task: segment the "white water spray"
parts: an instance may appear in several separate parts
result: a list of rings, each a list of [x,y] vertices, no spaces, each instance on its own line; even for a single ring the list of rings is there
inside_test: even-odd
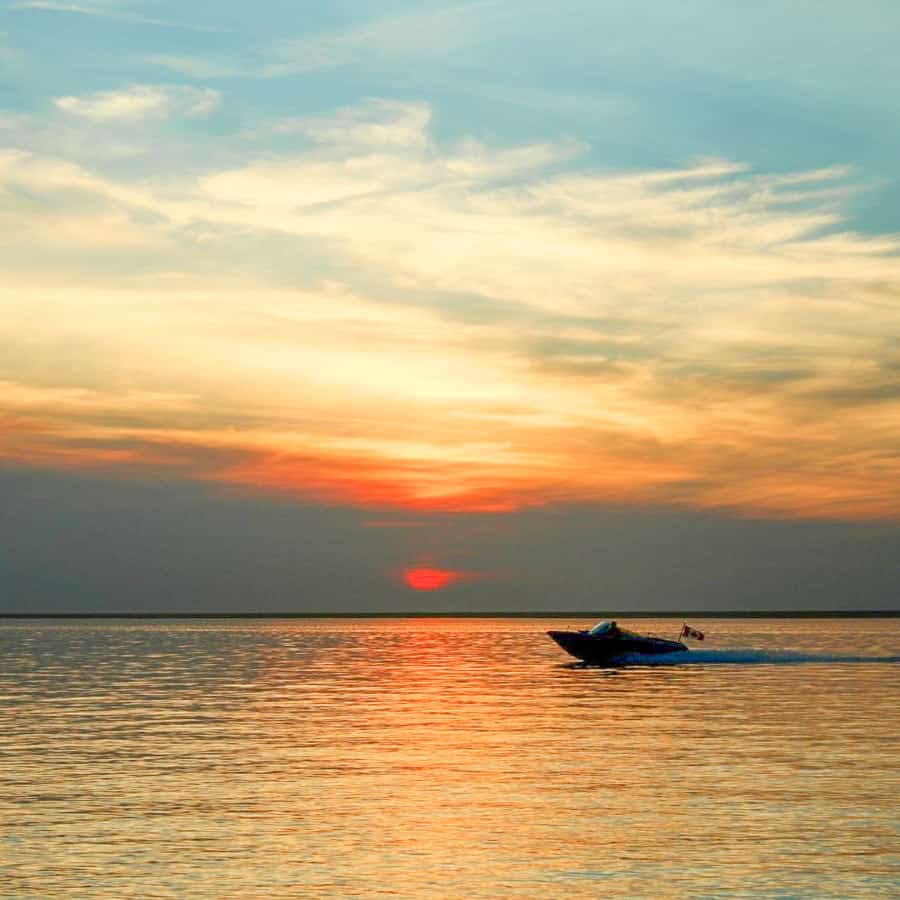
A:
[[[615,659],[614,665],[645,666],[668,666],[722,664],[738,665],[757,664],[779,665],[794,664],[857,664],[900,663],[900,656],[874,656],[804,653],[792,651],[767,650],[749,648],[728,650],[694,650],[657,655],[625,654]]]

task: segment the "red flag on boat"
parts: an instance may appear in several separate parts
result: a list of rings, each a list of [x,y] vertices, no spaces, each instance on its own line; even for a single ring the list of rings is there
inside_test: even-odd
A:
[[[703,641],[704,639],[704,633],[693,628],[684,623],[680,636],[681,637],[688,637]]]

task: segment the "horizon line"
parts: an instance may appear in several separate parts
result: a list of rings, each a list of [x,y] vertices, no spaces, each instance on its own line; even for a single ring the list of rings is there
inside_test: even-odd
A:
[[[82,612],[60,613],[0,613],[0,619],[301,619],[452,618],[671,618],[816,618],[900,618],[900,609],[868,609],[864,610],[788,610],[717,611],[703,610],[649,611],[601,611],[595,610],[561,611],[484,611],[442,612],[438,611],[384,612],[245,612]]]

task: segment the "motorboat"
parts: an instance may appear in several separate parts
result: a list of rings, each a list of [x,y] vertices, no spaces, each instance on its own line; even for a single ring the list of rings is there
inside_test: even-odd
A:
[[[616,621],[601,621],[589,630],[549,630],[547,635],[569,654],[587,663],[612,665],[631,654],[650,655],[658,655],[688,650],[687,646],[679,641],[660,638],[652,635],[641,635],[618,627]]]

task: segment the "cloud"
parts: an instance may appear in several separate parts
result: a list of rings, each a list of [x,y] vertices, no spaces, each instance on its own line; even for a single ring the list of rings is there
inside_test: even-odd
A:
[[[59,12],[65,12],[88,15],[115,15],[117,11],[113,8],[100,6],[87,6],[79,4],[60,2],[53,0],[20,0],[10,7],[14,9],[29,9]]]
[[[280,121],[273,126],[272,131],[277,134],[295,134],[304,136],[314,143],[344,148],[354,146],[364,148],[373,147],[423,149],[431,145],[429,130],[432,112],[428,104],[374,99],[339,111],[334,116],[298,118]]]
[[[465,49],[490,40],[502,31],[507,34],[522,18],[521,9],[511,7],[500,0],[477,0],[428,10],[405,11],[341,28],[279,39],[266,45],[258,46],[240,57],[198,57],[156,53],[144,58],[147,63],[160,66],[190,77],[205,78],[278,78],[349,66],[373,66],[385,61],[446,57]]]
[[[100,122],[123,121],[138,121],[148,119],[161,119],[176,115],[195,117],[208,115],[219,105],[220,93],[207,87],[203,89],[183,86],[168,86],[133,84],[121,90],[99,91],[89,95],[57,97],[54,101],[56,107],[67,114]]]
[[[115,1],[104,3],[87,4],[60,2],[56,0],[19,0],[10,7],[14,9],[44,11],[110,19],[171,29],[205,32],[218,32],[220,28],[213,26],[205,26],[143,16],[122,8],[123,4]]]
[[[323,500],[423,510],[503,510],[552,503],[607,501],[727,509],[740,514],[830,518],[900,517],[900,401],[895,388],[900,362],[900,239],[852,232],[844,204],[862,188],[853,172],[838,167],[768,175],[729,160],[706,159],[675,168],[612,174],[587,169],[575,139],[497,148],[471,139],[445,144],[435,137],[428,105],[374,99],[328,116],[285,120],[272,126],[298,145],[195,176],[130,184],[60,160],[19,152],[0,157],[0,189],[18,201],[5,207],[3,260],[14,274],[0,293],[0,404],[16,416],[0,443],[1,454],[67,466],[96,463],[180,467],[185,475]]]
[[[498,23],[516,22],[519,12],[496,0],[480,0],[436,9],[411,12],[407,11],[328,33],[278,41],[265,56],[270,60],[262,67],[261,74],[267,77],[288,75],[364,62],[373,62],[383,58],[437,56],[486,40]]]
[[[69,211],[74,213],[103,204],[108,204],[132,215],[163,212],[165,205],[148,192],[105,179],[76,164],[19,150],[0,151],[0,190],[8,194],[17,193],[21,196],[44,197],[54,200],[54,214]],[[19,216],[20,222],[29,218],[27,213]]]
[[[205,79],[226,78],[248,73],[232,63],[201,57],[158,54],[145,57],[143,62],[172,70],[190,78]]]

